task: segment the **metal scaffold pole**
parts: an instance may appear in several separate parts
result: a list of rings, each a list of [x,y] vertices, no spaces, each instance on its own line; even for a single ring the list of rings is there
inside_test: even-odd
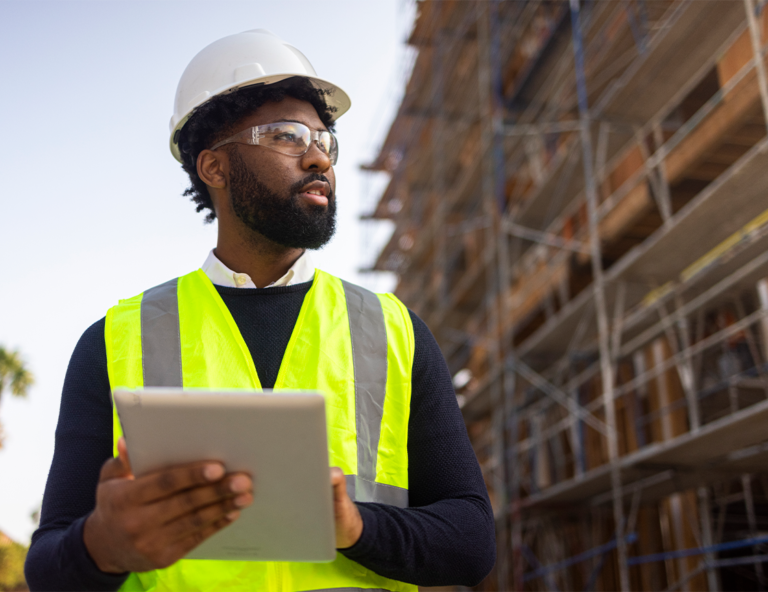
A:
[[[487,274],[486,314],[489,357],[492,367],[502,371],[492,385],[493,480],[496,497],[497,546],[496,583],[500,590],[508,590],[508,554],[509,534],[507,528],[508,518],[505,429],[509,397],[506,391],[509,383],[505,371],[505,349],[503,341],[504,296],[509,283],[509,264],[506,252],[506,236],[500,224],[504,206],[503,153],[501,138],[503,131],[502,106],[500,102],[500,81],[498,13],[498,0],[493,0],[482,7],[478,17],[478,65],[481,138],[481,152],[484,156],[482,189],[485,213],[491,221],[486,232]]]
[[[619,456],[614,395],[614,381],[610,347],[610,338],[598,221],[598,199],[593,160],[593,154],[584,62],[583,40],[581,26],[581,17],[579,0],[570,0],[571,18],[578,106],[581,125],[580,133],[587,205],[594,303],[597,316],[603,403],[607,428],[606,436],[611,467],[611,481],[613,493],[613,511],[619,568],[620,585],[623,592],[630,591],[629,573],[627,563],[627,551],[624,530],[624,517],[620,468],[618,462]]]
[[[431,78],[432,90],[431,110],[432,114],[432,170],[433,198],[435,202],[435,215],[439,227],[444,228],[447,220],[445,201],[443,197],[445,193],[445,151],[444,146],[445,138],[443,120],[446,117],[444,95],[445,78],[446,74],[444,70],[445,46],[443,31],[438,28],[435,32],[436,38],[433,49]],[[435,254],[435,271],[438,277],[430,276],[430,282],[437,282],[436,308],[443,309],[447,298],[447,282],[446,233],[438,232],[433,235]],[[435,19],[439,23],[441,10],[435,9]]]

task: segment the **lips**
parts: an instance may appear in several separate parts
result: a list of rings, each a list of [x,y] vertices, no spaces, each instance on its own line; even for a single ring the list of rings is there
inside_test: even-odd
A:
[[[328,196],[330,193],[330,188],[329,184],[319,181],[314,181],[301,188],[299,192],[299,196],[310,203],[318,205],[328,205]]]

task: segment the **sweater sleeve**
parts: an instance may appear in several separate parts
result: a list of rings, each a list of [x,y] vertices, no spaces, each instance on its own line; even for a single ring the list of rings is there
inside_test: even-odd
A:
[[[102,573],[90,557],[83,542],[82,531],[85,520],[95,506],[95,494],[101,467],[112,454],[112,411],[104,336],[105,320],[101,319],[85,331],[72,354],[64,382],[58,423],[55,438],[55,451],[44,494],[40,526],[33,535],[25,566],[25,576],[31,590],[118,590],[127,576]]]
[[[424,322],[411,312],[415,336],[412,397],[408,436],[409,482],[409,508],[399,508],[382,504],[366,503],[358,504],[364,523],[363,535],[354,546],[341,552],[347,557],[385,577],[423,586],[476,585],[489,573],[495,563],[495,542],[493,514],[481,471],[468,437],[461,413],[457,403],[450,373],[438,345]]]

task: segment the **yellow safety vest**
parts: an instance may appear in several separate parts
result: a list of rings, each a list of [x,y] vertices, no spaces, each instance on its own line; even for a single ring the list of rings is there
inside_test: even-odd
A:
[[[347,490],[355,501],[385,503],[402,507],[408,506],[408,469],[407,440],[414,344],[413,329],[407,308],[392,294],[378,295],[317,270],[311,287],[304,300],[276,380],[275,390],[311,389],[325,393],[330,463],[342,468],[347,477]],[[251,355],[227,307],[203,270],[198,270],[120,302],[107,312],[105,333],[110,387],[179,386],[194,388],[262,388]],[[382,577],[337,553],[334,562],[322,563],[181,560],[167,569],[131,574],[120,590],[168,591],[253,590],[301,592],[323,590],[383,590],[395,592],[416,592],[418,587]],[[123,432],[113,405],[114,447]]]

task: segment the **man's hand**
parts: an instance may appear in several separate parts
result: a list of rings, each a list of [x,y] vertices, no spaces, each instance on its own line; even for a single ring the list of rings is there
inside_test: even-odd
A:
[[[252,479],[244,473],[225,474],[225,468],[219,463],[206,461],[177,466],[137,478],[132,475],[125,441],[121,438],[118,444],[119,456],[105,462],[102,468],[96,496],[96,507],[86,521],[83,536],[86,548],[100,570],[112,573],[138,572],[164,568],[173,564],[206,539],[238,518],[240,509],[252,504]]]
[[[358,541],[363,532],[363,522],[357,507],[347,494],[345,477],[343,471],[337,467],[331,467],[331,479],[333,487],[334,508],[336,539],[336,546],[338,550],[350,547]]]

